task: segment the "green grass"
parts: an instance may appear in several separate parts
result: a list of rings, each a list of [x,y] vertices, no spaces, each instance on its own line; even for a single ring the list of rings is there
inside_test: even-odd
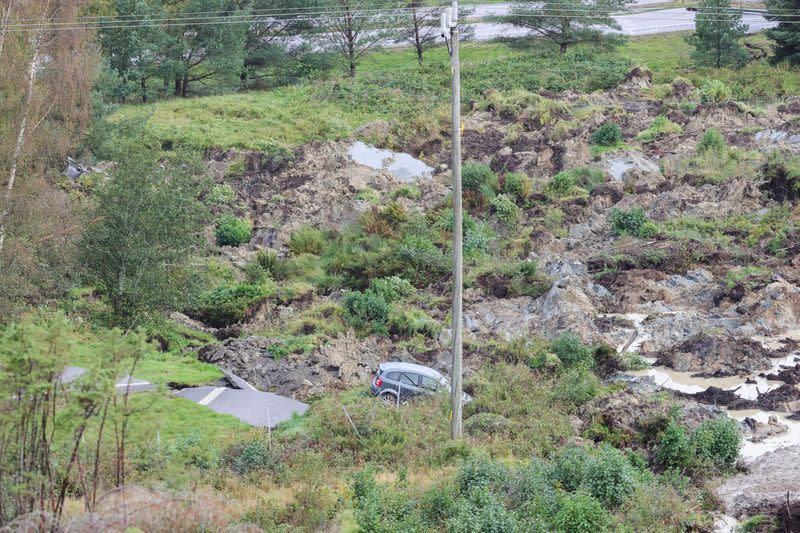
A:
[[[135,412],[130,423],[132,442],[137,443],[155,442],[156,431],[160,432],[161,438],[167,440],[198,432],[212,439],[221,439],[237,431],[247,430],[249,426],[230,415],[220,414],[187,399],[165,396],[157,393],[131,395],[131,407]]]
[[[222,372],[215,365],[199,362],[193,354],[181,354],[170,352],[152,352],[143,359],[134,373],[135,377],[149,381],[156,384],[176,383],[182,385],[202,385],[223,377]]]

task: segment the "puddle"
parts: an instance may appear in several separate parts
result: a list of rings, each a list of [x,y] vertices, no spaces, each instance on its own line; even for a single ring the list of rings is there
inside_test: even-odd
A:
[[[735,394],[744,399],[754,400],[760,395],[781,386],[784,382],[769,380],[758,375],[778,372],[782,366],[792,366],[800,360],[800,353],[794,353],[787,356],[772,359],[770,367],[752,373],[748,376],[734,376],[717,378],[693,377],[694,372],[679,372],[663,366],[652,366],[647,369],[629,372],[630,375],[641,377],[651,376],[658,387],[691,394],[700,392],[712,386],[727,390],[734,390]],[[746,460],[752,460],[768,452],[787,446],[800,444],[800,422],[787,419],[787,413],[770,412],[757,410],[727,412],[729,416],[741,422],[747,416],[766,423],[770,416],[776,416],[779,422],[789,427],[788,432],[770,437],[758,443],[745,440],[740,455]],[[634,328],[629,330],[631,336],[627,342],[618,348],[619,351],[636,352],[642,344],[652,337],[649,332],[642,331],[641,326],[648,315],[638,313],[604,315],[610,317],[621,317],[633,323]],[[775,349],[781,347],[780,339],[764,337],[755,337],[762,345]],[[645,358],[651,365],[655,363],[655,359]],[[781,337],[794,337],[795,331]]]
[[[767,438],[760,442],[753,442],[745,439],[740,454],[742,458],[748,461],[755,459],[764,454],[788,446],[800,444],[800,422],[788,419],[786,413],[762,411],[758,410],[748,410],[744,411],[726,411],[730,417],[740,421],[747,417],[752,418],[760,422],[767,423],[770,416],[776,417],[778,422],[787,426],[789,430],[784,433]]]
[[[408,183],[419,177],[431,178],[434,169],[423,162],[405,153],[399,153],[384,149],[380,149],[357,140],[350,146],[348,153],[354,162],[378,170],[385,170],[392,174],[394,178],[401,182]]]

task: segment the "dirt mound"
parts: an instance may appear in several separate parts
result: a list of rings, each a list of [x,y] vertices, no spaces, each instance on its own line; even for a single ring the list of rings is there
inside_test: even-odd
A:
[[[746,471],[724,481],[716,491],[727,513],[738,518],[745,516],[764,515],[777,517],[784,527],[778,527],[776,531],[800,531],[800,493],[797,482],[800,477],[800,446],[792,446],[767,453],[748,465]]]
[[[781,381],[787,384],[792,385],[800,384],[800,364],[798,364],[793,367],[787,368],[782,368],[780,371],[766,375],[767,379],[772,380]]]
[[[330,344],[319,348],[311,354],[292,354],[276,360],[267,349],[277,341],[259,336],[251,336],[240,339],[231,339],[220,345],[210,345],[198,351],[198,358],[202,361],[216,364],[232,371],[261,390],[268,391],[296,398],[304,398],[327,391],[340,390],[367,384],[381,362],[389,359],[392,353],[406,361],[408,355],[403,351],[396,352],[388,338],[372,337],[360,340],[350,332],[346,335],[341,335]]]
[[[698,372],[705,376],[711,376],[718,377],[747,374],[758,369],[769,367],[771,352],[752,339],[716,334],[700,333],[672,348],[657,355],[658,363],[678,371],[687,372]]]
[[[581,421],[580,430],[585,431],[594,425],[600,424],[630,445],[645,444],[640,442],[640,434],[655,436],[667,423],[674,406],[680,407],[681,422],[691,428],[699,426],[702,422],[720,416],[721,411],[717,408],[699,403],[691,399],[676,399],[672,402],[666,402],[653,396],[628,389],[624,389],[616,393],[593,400],[582,406],[578,414]]]

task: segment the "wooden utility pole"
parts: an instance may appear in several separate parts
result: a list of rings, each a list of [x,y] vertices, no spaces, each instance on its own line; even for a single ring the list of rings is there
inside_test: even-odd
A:
[[[452,313],[452,353],[451,376],[451,439],[459,439],[462,435],[462,408],[463,404],[462,367],[463,348],[462,335],[463,324],[462,315],[463,275],[463,243],[461,161],[460,72],[458,15],[458,2],[454,0],[451,9],[441,15],[441,29],[444,36],[449,28],[451,46],[450,50],[452,77],[452,166],[453,188],[452,196],[454,221],[453,232],[453,290]]]

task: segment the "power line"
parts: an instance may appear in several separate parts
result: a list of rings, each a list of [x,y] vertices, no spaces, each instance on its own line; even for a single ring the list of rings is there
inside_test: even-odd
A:
[[[303,8],[263,9],[246,11],[238,10],[230,10],[180,13],[151,16],[141,14],[121,15],[110,17],[95,16],[79,18],[71,21],[61,20],[52,20],[51,26],[66,25],[70,27],[79,25],[83,27],[106,25],[110,23],[130,23],[163,21],[168,22],[199,20],[223,19],[232,16],[261,16],[278,19],[295,19],[312,16],[345,17],[349,16],[354,17],[363,14],[378,16],[409,14],[434,9],[433,7],[398,7],[395,2],[390,8],[356,8],[350,10],[337,7],[329,8]],[[583,14],[592,15],[609,15],[626,13],[625,11],[589,6],[558,8],[546,7],[542,8],[541,4],[517,4],[505,13],[491,13],[481,18],[496,16],[541,16],[548,13],[579,16]],[[41,23],[41,19],[12,19],[11,24],[7,25],[7,29],[38,27]],[[693,12],[698,14],[711,13],[743,13],[741,8],[698,7]],[[791,8],[771,9],[768,14],[784,17],[800,17],[800,11]],[[527,13],[526,7],[541,10],[537,13]]]

